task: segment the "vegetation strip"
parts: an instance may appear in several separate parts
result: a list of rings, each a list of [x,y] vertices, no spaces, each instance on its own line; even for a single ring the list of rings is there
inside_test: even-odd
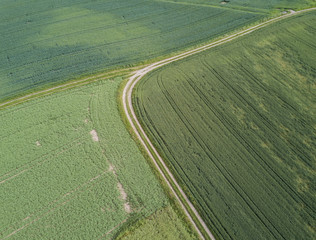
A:
[[[14,106],[21,103],[40,97],[44,96],[60,91],[70,89],[76,87],[85,85],[94,82],[99,81],[113,77],[118,75],[119,74],[125,74],[134,69],[137,69],[137,67],[133,68],[129,68],[118,70],[112,71],[107,73],[96,75],[78,80],[69,82],[65,84],[60,85],[43,90],[39,91],[20,97],[0,103],[0,110],[6,108],[10,106]]]
[[[267,14],[267,11],[265,10],[261,10],[255,9],[258,11],[251,11],[251,9],[244,8],[246,9],[240,8],[232,8],[234,7],[229,8],[218,5],[212,4],[203,4],[199,3],[183,2],[179,2],[164,0],[159,1],[161,2],[165,2],[173,4],[187,5],[192,6],[198,6],[203,7],[216,8],[226,10],[241,12],[243,12],[255,14]]]
[[[184,58],[192,55],[206,50],[230,41],[239,37],[243,36],[268,25],[273,22],[304,12],[308,11],[315,10],[316,8],[310,8],[312,9],[307,9],[296,12],[292,12],[286,15],[274,18],[265,22],[237,33],[215,42],[184,53],[178,55],[158,62],[144,68],[138,71],[130,78],[125,87],[123,93],[122,99],[125,113],[131,126],[137,137],[144,147],[160,173],[163,177],[172,191],[180,202],[180,196],[185,199],[185,203],[180,203],[183,209],[188,216],[190,220],[195,227],[200,236],[204,239],[204,237],[199,229],[197,229],[196,223],[193,221],[186,208],[188,206],[195,215],[199,222],[199,224],[203,226],[205,232],[207,232],[207,237],[211,239],[215,239],[211,232],[206,225],[200,216],[179,185],[151,142],[150,141],[140,124],[137,118],[132,105],[132,92],[137,82],[138,82],[148,73],[156,69],[165,65]],[[163,169],[160,168],[155,158],[156,157],[159,159],[160,163],[163,167]],[[172,184],[171,184],[167,178],[172,179]],[[176,185],[177,188],[175,190],[172,185]],[[156,156],[154,157],[151,152],[152,150]],[[147,147],[147,143],[150,146],[151,150]],[[168,178],[165,175],[166,172]]]

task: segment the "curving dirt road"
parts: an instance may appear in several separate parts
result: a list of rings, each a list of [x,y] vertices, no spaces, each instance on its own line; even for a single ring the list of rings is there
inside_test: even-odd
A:
[[[181,188],[172,174],[144,131],[137,118],[132,105],[132,92],[136,84],[148,73],[158,68],[170,63],[187,57],[192,55],[209,49],[225,43],[237,38],[243,36],[268,25],[273,22],[307,11],[316,10],[316,7],[295,12],[290,10],[290,13],[272,19],[234,34],[222,39],[175,56],[163,60],[152,64],[142,69],[137,71],[132,75],[124,88],[122,98],[124,111],[129,122],[138,139],[141,143],[158,170],[174,195],[179,202],[185,213],[201,238],[203,239],[207,238],[215,240],[213,235],[195,208],[189,200],[184,192]],[[206,232],[207,236],[203,235],[188,211],[186,206],[182,202],[179,196],[185,200],[186,204],[199,222],[205,232]],[[156,160],[158,158],[160,166]],[[176,189],[172,187],[176,185]],[[167,174],[168,178],[166,177],[165,173]],[[162,166],[163,170],[159,167]],[[169,179],[171,179],[172,185]]]

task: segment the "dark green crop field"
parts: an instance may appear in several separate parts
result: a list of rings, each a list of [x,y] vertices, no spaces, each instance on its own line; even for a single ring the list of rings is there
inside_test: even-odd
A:
[[[286,19],[231,42],[178,62],[166,66],[151,73],[140,82],[134,93],[133,102],[144,127],[166,160],[180,182],[184,186],[210,228],[219,239],[315,239],[316,197],[315,171],[316,139],[316,12],[314,11]]]
[[[0,0],[0,101],[55,84],[67,81],[81,76],[138,63],[177,51],[213,38],[251,23],[268,15],[271,8],[266,8],[265,4],[260,3],[256,9],[238,9],[239,4],[232,1],[224,6],[219,2],[212,2],[214,6],[193,3],[189,4],[162,0],[68,0],[52,1],[44,0],[40,1],[22,0],[13,1],[9,0]],[[276,6],[279,1],[271,1],[270,6]],[[263,1],[251,1],[257,3]]]

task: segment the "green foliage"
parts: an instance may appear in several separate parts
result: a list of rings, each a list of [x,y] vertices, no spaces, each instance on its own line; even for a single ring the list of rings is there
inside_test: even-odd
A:
[[[187,229],[183,227],[183,225],[172,208],[170,207],[165,207],[167,208],[161,209],[142,221],[140,226],[138,226],[135,230],[131,231],[126,231],[122,236],[117,239],[122,240],[134,240],[145,239],[158,240],[162,239],[167,240],[176,240],[191,239],[189,240],[197,239],[195,235],[190,235],[187,231]]]
[[[133,101],[143,125],[153,141],[164,155],[176,176],[192,198],[208,225],[220,239],[314,239],[315,231],[316,191],[315,187],[316,125],[316,104],[315,85],[316,53],[314,24],[316,19],[314,11],[292,17],[233,41],[189,58],[166,66],[151,73],[140,82],[135,91]]]
[[[177,3],[189,3],[193,5],[206,5],[216,7],[230,8],[230,9],[247,11],[254,12],[268,12],[275,9],[296,9],[294,10],[310,7],[316,6],[315,0],[270,0],[266,1],[258,0],[222,0],[224,1],[218,0],[169,0]]]
[[[97,239],[103,236],[106,240],[118,233],[123,226],[129,225],[130,219],[137,220],[147,217],[165,206],[169,206],[169,202],[159,183],[120,119],[120,115],[117,109],[116,92],[122,78],[114,78],[97,82],[89,85],[33,100],[1,111],[0,146],[0,238],[29,239]],[[118,187],[121,182],[128,199],[123,199]],[[90,133],[94,129],[100,141],[94,141]],[[124,206],[128,202],[131,208],[131,213],[126,212]]]
[[[262,18],[264,15],[248,12],[232,11],[228,9],[176,4],[162,1],[142,0],[98,0],[94,1],[82,0],[66,0],[56,1],[44,0],[40,2],[19,0],[15,1],[0,0],[0,70],[0,101],[35,90],[36,89],[66,81],[85,75],[137,63],[158,57],[180,49],[194,45],[218,36]]]

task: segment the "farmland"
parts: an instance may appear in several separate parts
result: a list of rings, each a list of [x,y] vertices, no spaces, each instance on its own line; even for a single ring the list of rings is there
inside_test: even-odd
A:
[[[205,42],[280,12],[285,8],[299,9],[310,5],[310,0],[232,1],[223,5],[220,1],[188,0],[103,0],[17,1],[0,0],[0,196],[0,239],[196,239],[197,235],[186,220],[175,200],[167,191],[160,175],[157,180],[158,170],[151,168],[128,133],[120,117],[117,99],[119,86],[125,79],[132,66],[155,61]],[[203,60],[193,58],[171,66],[158,73],[164,76],[171,74],[183,83],[179,89],[173,78],[167,78],[168,84],[162,86],[163,80],[156,82],[155,91],[138,89],[139,114],[151,107],[143,116],[145,122],[155,123],[146,130],[151,132],[161,151],[171,160],[168,164],[173,170],[210,227],[219,238],[249,238],[255,234],[262,238],[295,236],[309,238],[314,230],[313,180],[314,136],[309,133],[315,129],[312,91],[315,87],[314,65],[307,65],[316,59],[310,54],[313,49],[313,15],[307,15],[296,24],[288,23],[294,40],[287,45],[280,41],[283,35],[272,37],[275,30],[270,30],[270,39],[260,43],[261,53],[253,43],[251,50],[240,41],[238,49],[244,48],[242,66],[248,58],[258,61],[254,68],[250,63],[243,71],[231,54],[233,46],[224,51],[218,48],[214,56],[201,54]],[[228,91],[243,87],[239,82],[258,73],[265,77],[272,64],[264,65],[255,57],[268,57],[272,52],[279,65],[264,84],[268,84],[265,89],[277,89],[265,105],[266,97],[253,82],[247,83],[239,97]],[[264,193],[245,181],[263,172],[258,186],[268,191]],[[209,75],[213,59],[217,59],[217,68],[226,75],[219,79],[217,74]],[[236,85],[227,85],[226,81],[238,68],[240,72]],[[260,108],[267,111],[262,113],[247,102],[249,96],[260,102]],[[280,73],[291,75],[291,82],[275,82]],[[192,105],[198,117],[194,126],[188,121]],[[206,91],[217,92],[211,96],[217,101],[216,106],[211,105]],[[297,78],[300,85],[299,91],[290,94],[283,89],[283,85],[292,90],[297,87]],[[172,97],[160,102],[158,89]],[[271,45],[277,41],[283,48],[277,52]],[[141,86],[146,87],[151,78],[157,79],[154,72]],[[276,114],[278,104],[285,108],[285,112]],[[277,197],[281,199],[282,207],[275,209]],[[3,101],[15,99],[3,108]],[[164,112],[166,101],[170,103],[168,112]],[[170,132],[163,124],[173,124]],[[238,179],[245,171],[247,179]],[[212,87],[214,83],[221,88],[215,91]],[[172,98],[176,95],[181,99],[178,103]],[[291,231],[284,234],[284,228],[290,227]],[[188,77],[198,85],[185,81]],[[182,111],[188,114],[183,122]],[[228,105],[233,113],[224,111]],[[298,48],[302,56],[293,51]],[[172,123],[177,116],[180,122]],[[183,92],[191,98],[183,98]],[[183,146],[189,146],[181,154]],[[174,89],[169,89],[169,80]],[[267,186],[271,181],[274,187]],[[230,159],[237,152],[238,156]]]
[[[179,220],[176,215],[175,210],[170,207],[159,210],[149,217],[145,219],[141,226],[136,225],[136,229],[132,229],[132,231],[128,230],[128,233],[123,233],[122,237],[118,237],[119,240],[135,240],[144,239],[159,240],[163,239],[166,240],[170,240],[195,239],[195,236],[189,234],[186,229],[183,228],[183,224]]]
[[[213,49],[171,64],[150,73],[137,86],[133,98],[134,106],[143,125],[151,139],[165,158],[176,177],[198,208],[204,219],[219,239],[254,239],[291,239],[313,239],[315,232],[315,158],[316,154],[315,137],[316,124],[315,119],[315,85],[316,53],[314,24],[316,17],[314,11],[292,17]]]
[[[215,7],[219,7],[226,8],[234,10],[254,12],[260,12],[267,13],[274,10],[279,9],[295,9],[295,10],[303,8],[313,7],[316,3],[312,0],[271,0],[267,1],[253,0],[228,0],[224,1],[212,0],[166,0],[164,1],[172,2],[176,4],[183,4],[204,6]]]
[[[0,239],[110,239],[118,235],[121,230],[126,228],[144,218],[149,218],[161,212],[167,217],[166,223],[170,223],[165,233],[177,231],[179,235],[187,239],[195,238],[171,207],[168,199],[158,181],[136,145],[126,130],[117,108],[116,96],[118,87],[122,81],[122,77],[115,77],[108,79],[101,79],[95,83],[36,99],[0,111],[0,118],[0,150]],[[164,234],[164,229],[159,230]]]
[[[270,11],[279,1],[271,1],[269,9],[260,1],[249,1],[260,5],[255,9],[241,10],[237,8],[238,4],[228,4],[224,6],[217,2],[214,7],[201,4],[181,4],[172,1],[156,0],[99,0],[95,1],[81,0],[63,0],[53,2],[46,0],[40,2],[20,0],[14,1],[0,0],[0,101],[2,101],[40,89],[92,74],[139,63],[157,58],[209,40],[268,16]]]

